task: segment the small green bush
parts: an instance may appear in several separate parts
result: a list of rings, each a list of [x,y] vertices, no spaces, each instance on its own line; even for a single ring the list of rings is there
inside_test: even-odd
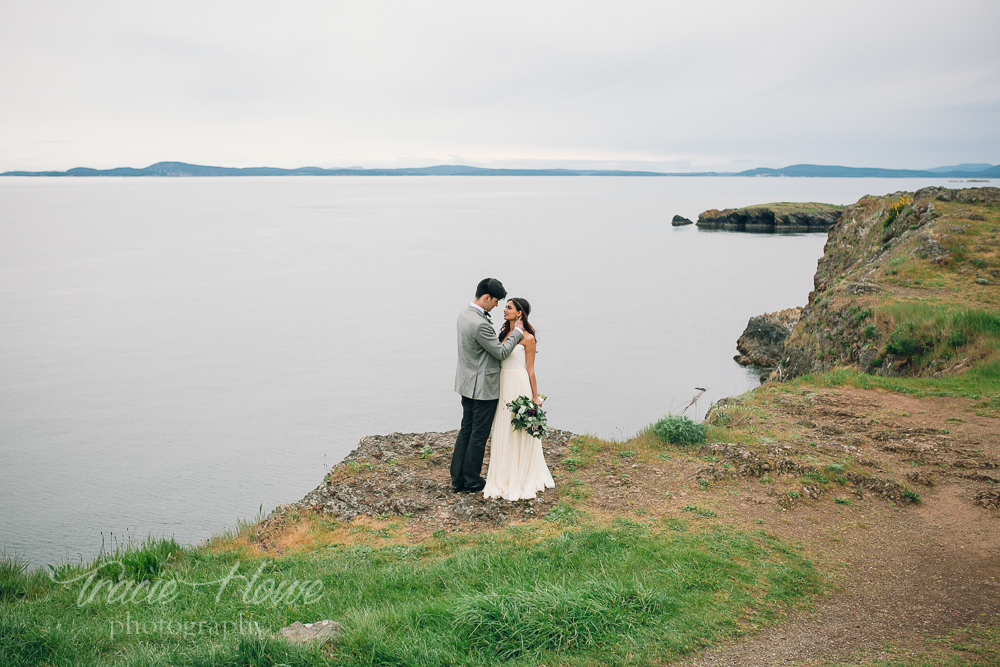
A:
[[[910,357],[919,356],[934,347],[934,341],[930,337],[922,333],[918,333],[912,323],[899,326],[894,330],[886,347],[886,351],[899,356]]]
[[[702,423],[697,423],[686,417],[679,415],[668,415],[654,424],[652,428],[653,433],[661,440],[676,445],[692,445],[704,443],[707,435],[707,426]]]

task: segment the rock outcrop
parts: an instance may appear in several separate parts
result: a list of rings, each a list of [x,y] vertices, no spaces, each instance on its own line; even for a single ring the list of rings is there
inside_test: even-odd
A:
[[[785,379],[848,365],[878,375],[941,375],[963,370],[990,351],[975,339],[982,334],[953,316],[949,308],[929,305],[956,302],[988,319],[996,304],[996,282],[1000,275],[997,259],[1000,189],[988,187],[957,190],[929,186],[914,193],[899,192],[880,197],[865,197],[843,210],[836,225],[832,227],[814,278],[814,288],[784,349],[775,377]]]
[[[768,368],[777,367],[784,355],[785,343],[798,322],[802,312],[801,306],[754,317],[750,319],[746,328],[736,343],[740,353],[733,358],[741,365]]]
[[[694,224],[691,220],[679,215],[674,215],[671,224],[674,226],[682,226]]]
[[[322,483],[297,502],[277,507],[264,522],[265,529],[293,510],[315,511],[339,520],[350,520],[360,516],[401,516],[435,527],[448,527],[471,521],[493,525],[502,525],[543,515],[556,503],[557,494],[553,489],[540,493],[536,499],[511,502],[500,499],[485,499],[482,494],[451,493],[449,467],[457,431],[365,436],[351,453],[329,471]],[[558,470],[567,454],[567,445],[575,434],[550,428],[542,443],[544,455],[551,470]],[[488,453],[483,470],[484,476],[488,465]]]
[[[698,227],[708,229],[721,229],[735,231],[781,232],[824,232],[837,223],[842,207],[824,204],[791,204],[783,203],[734,209],[717,210],[711,209],[700,214],[697,223]]]

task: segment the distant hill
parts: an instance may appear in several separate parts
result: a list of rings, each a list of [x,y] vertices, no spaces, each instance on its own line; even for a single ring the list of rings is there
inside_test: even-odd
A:
[[[962,172],[977,173],[992,168],[993,165],[982,163],[962,163],[964,164],[949,166],[937,167],[929,169],[926,171],[939,172]]]
[[[973,172],[958,169],[974,165],[960,165],[954,168],[944,167],[928,170],[911,170],[872,168],[863,168],[801,164],[777,169],[759,168],[740,172],[734,175],[741,176],[831,177],[882,178],[898,178],[931,177],[941,178],[996,177],[1000,174],[1000,167],[985,165],[983,170]]]
[[[864,177],[897,178],[927,177],[942,178],[1000,178],[1000,167],[981,164],[967,164],[923,170],[908,170],[815,165],[801,164],[778,169],[758,168],[735,173],[711,172],[679,173],[615,170],[530,169],[503,169],[483,168],[461,165],[444,165],[416,168],[365,169],[358,167],[339,169],[329,169],[317,167],[303,167],[291,169],[264,167],[238,168],[196,165],[180,162],[159,162],[144,168],[123,167],[104,170],[80,167],[62,171],[8,171],[0,176],[88,177],[94,176],[135,177],[221,177],[244,176],[401,176],[431,176],[435,175],[486,176],[632,176],[651,177],[734,176],[757,177]]]

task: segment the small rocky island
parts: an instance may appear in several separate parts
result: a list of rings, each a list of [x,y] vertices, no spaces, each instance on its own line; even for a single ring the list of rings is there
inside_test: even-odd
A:
[[[733,209],[716,210],[712,209],[701,213],[696,224],[700,228],[755,232],[826,232],[837,222],[844,207],[835,205],[820,203],[797,203],[781,202]]]

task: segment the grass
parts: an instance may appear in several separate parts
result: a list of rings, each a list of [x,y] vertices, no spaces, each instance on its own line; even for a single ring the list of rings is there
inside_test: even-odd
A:
[[[791,386],[801,389],[815,387],[831,388],[845,386],[866,389],[876,389],[911,395],[916,397],[947,396],[975,399],[974,407],[976,414],[983,416],[1000,416],[1000,358],[974,367],[962,373],[938,378],[928,377],[885,377],[863,373],[852,369],[840,369],[826,373],[805,375],[788,382]]]
[[[764,533],[748,533],[720,527],[689,528],[679,522],[650,528],[622,519],[599,524],[568,507],[558,521],[515,526],[491,533],[443,536],[417,545],[340,544],[274,559],[253,558],[236,550],[180,549],[151,540],[130,549],[157,558],[167,550],[171,558],[145,581],[166,587],[173,581],[175,595],[162,601],[121,599],[124,582],[108,560],[59,568],[59,584],[6,558],[2,570],[23,594],[0,601],[0,664],[11,666],[45,664],[103,665],[441,665],[634,664],[667,661],[779,618],[785,610],[821,588],[817,572],[798,552]],[[274,638],[275,630],[296,620],[315,621],[328,618],[341,622],[345,630],[326,647],[299,648]],[[321,582],[321,599],[275,599],[294,582]],[[82,589],[88,579],[106,582],[91,599]]]
[[[886,344],[886,351],[901,356],[915,358],[918,367],[922,358],[951,358],[951,351],[967,347],[980,349],[974,350],[989,355],[1000,351],[1000,314],[983,309],[955,308],[940,304],[914,301],[901,301],[885,305],[880,311],[896,325]]]
[[[843,210],[844,206],[815,202],[775,202],[773,203],[749,206],[738,210],[752,210],[769,209],[777,215],[785,215],[798,212],[809,213],[815,213],[837,211]]]

